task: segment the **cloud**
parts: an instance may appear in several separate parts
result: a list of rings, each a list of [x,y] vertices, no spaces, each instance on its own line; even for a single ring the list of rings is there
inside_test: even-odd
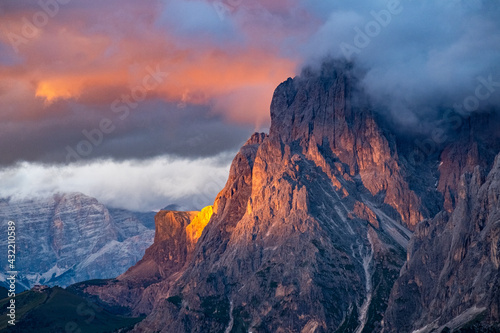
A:
[[[302,4],[326,20],[313,36],[304,52],[309,64],[317,63],[326,57],[347,58],[365,71],[361,83],[379,110],[389,110],[392,118],[403,124],[414,126],[425,118],[432,118],[438,110],[462,103],[467,96],[473,95],[481,77],[486,78],[491,74],[495,82],[500,82],[500,8],[491,1],[408,1],[402,0],[378,1],[356,0],[348,3],[339,1],[325,4],[314,1]],[[482,101],[478,110],[500,106],[500,94],[492,94],[487,100]]]
[[[51,8],[55,15],[51,15],[38,3],[20,1],[3,5],[0,14],[0,50],[7,50],[0,57],[0,103],[5,106],[0,115],[0,145],[4,153],[0,157],[0,165],[11,165],[19,161],[38,161],[46,163],[64,162],[68,146],[73,148],[85,138],[81,132],[97,130],[102,119],[111,119],[115,130],[83,157],[90,159],[108,157],[117,159],[144,158],[168,154],[196,158],[233,149],[256,129],[269,123],[269,105],[274,87],[294,70],[296,62],[279,54],[279,48],[270,49],[267,43],[259,43],[249,37],[251,28],[246,29],[236,16],[221,18],[212,3],[204,1],[153,1],[141,2],[112,0],[104,2],[93,1],[92,5],[73,2]],[[124,114],[113,110],[125,108],[132,112],[124,120],[116,118]],[[47,19],[42,25],[38,20],[45,15]],[[152,72],[161,72],[159,77],[151,77]],[[245,101],[237,102],[236,97],[245,97]],[[57,1],[40,2],[53,4]]]
[[[119,162],[111,160],[102,160],[89,163],[69,166],[55,165],[46,165],[25,162],[11,168],[0,170],[0,181],[2,185],[0,192],[0,197],[9,197],[13,200],[18,200],[48,196],[60,192],[80,192],[96,198],[108,206],[140,211],[158,210],[170,204],[177,204],[187,209],[196,210],[212,203],[217,193],[224,187],[229,171],[230,154],[223,154],[215,157],[195,160],[181,159],[164,156],[143,160],[127,160]]]
[[[269,105],[274,88],[288,77],[300,72],[301,67],[320,64],[327,57],[350,58],[358,69],[362,86],[375,108],[397,123],[412,129],[424,130],[440,110],[458,105],[466,112],[500,107],[500,8],[494,1],[482,0],[399,0],[354,0],[350,1],[296,0],[269,1],[265,0],[147,0],[71,1],[52,8],[55,13],[49,15],[39,3],[55,3],[56,0],[37,2],[20,0],[0,2],[0,165],[3,169],[36,172],[35,165],[59,165],[67,160],[68,148],[87,152],[81,159],[98,167],[104,158],[117,165],[127,161],[144,159],[150,161],[165,155],[184,161],[197,161],[235,151],[254,130],[265,129],[269,124]],[[99,136],[94,130],[100,129],[103,121],[114,129]],[[19,161],[28,161],[29,168],[20,169]],[[151,77],[154,71],[161,72],[158,81]],[[84,133],[94,133],[94,144]],[[152,206],[149,201],[135,205]]]
[[[21,121],[8,121],[0,123],[0,164],[7,165],[15,164],[21,155],[24,161],[50,163],[63,163],[105,158],[112,158],[119,160],[138,158],[147,158],[167,154],[187,158],[207,157],[238,149],[253,130],[253,126],[226,124],[221,115],[211,114],[208,106],[196,106],[188,105],[183,107],[158,99],[143,102],[134,109],[121,104],[122,109],[117,109],[118,113],[113,112],[109,106],[95,106],[92,111],[76,103],[60,102],[48,106],[55,115]],[[71,111],[58,113],[59,109]]]

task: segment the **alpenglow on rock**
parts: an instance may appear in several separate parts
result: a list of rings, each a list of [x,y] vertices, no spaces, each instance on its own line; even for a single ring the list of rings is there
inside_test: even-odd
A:
[[[495,170],[485,180],[478,174],[463,176],[461,185],[456,183],[457,176],[479,167],[489,171],[500,147],[474,128],[473,121],[457,135],[459,142],[444,144],[439,153],[431,156],[419,166],[410,164],[408,141],[396,136],[380,114],[374,114],[358,89],[350,64],[328,63],[318,71],[306,70],[298,77],[283,82],[275,91],[271,106],[271,125],[269,135],[255,132],[235,156],[226,185],[215,199],[213,207],[199,212],[161,211],[156,217],[157,236],[142,260],[117,279],[100,284],[83,283],[75,287],[113,306],[125,306],[132,315],[145,314],[146,318],[134,327],[133,332],[252,332],[256,333],[279,332],[319,333],[334,332],[409,332],[422,328],[458,329],[473,322],[474,327],[494,329],[498,318],[498,248],[498,196]],[[469,153],[459,152],[460,146],[478,148]]]
[[[108,209],[94,198],[79,193],[59,194],[48,198],[20,201],[0,200],[0,224],[6,228],[8,221],[13,220],[16,224],[16,270],[19,271],[18,290],[30,288],[37,284],[65,286],[73,283],[92,279],[111,278],[119,275],[142,258],[146,249],[153,243],[154,231],[151,229],[154,213],[136,213],[118,209]],[[0,241],[0,247],[7,254],[6,238]],[[7,267],[7,256],[0,258],[1,267]],[[2,275],[3,282],[6,277]]]
[[[127,307],[132,315],[149,314],[158,301],[161,302],[166,296],[171,282],[183,270],[185,265],[192,259],[194,248],[205,227],[210,220],[213,212],[212,206],[208,206],[200,211],[190,211],[186,212],[166,210],[162,210],[156,214],[155,219],[156,226],[154,244],[146,250],[144,257],[135,265],[115,279],[96,284],[83,282],[71,287],[75,290],[99,297],[104,302],[114,307]]]
[[[269,135],[257,133],[250,138],[233,160],[228,181],[215,200],[211,218],[190,254],[174,253],[184,238],[183,233],[163,241],[158,241],[148,250],[144,259],[116,281],[104,286],[80,286],[88,292],[112,304],[121,301],[129,306],[134,314],[149,314],[136,328],[135,332],[248,332],[318,332],[375,330],[379,328],[391,287],[405,259],[405,249],[413,228],[427,211],[406,181],[405,172],[399,164],[395,146],[384,134],[369,111],[352,104],[351,99],[354,82],[348,67],[326,66],[321,74],[307,74],[281,84],[275,92],[271,108],[272,123]],[[148,264],[153,253],[164,253],[160,270],[157,264]],[[162,222],[157,215],[157,230]]]

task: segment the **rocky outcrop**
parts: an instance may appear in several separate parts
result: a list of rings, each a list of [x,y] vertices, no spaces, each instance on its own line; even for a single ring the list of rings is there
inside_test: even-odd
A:
[[[442,151],[440,156],[439,173],[439,181],[437,189],[443,194],[444,200],[444,210],[450,213],[455,207],[458,200],[458,188],[461,176],[465,173],[472,173],[477,166],[487,170],[491,168],[495,158],[496,153],[500,150],[500,135],[497,130],[500,123],[498,116],[493,113],[488,113],[484,114],[473,114],[466,120],[458,130],[453,141],[446,145]]]
[[[395,143],[384,134],[367,105],[360,104],[361,93],[356,91],[356,81],[348,69],[338,73],[337,68],[343,65],[336,63],[323,64],[320,74],[306,71],[300,78],[289,79],[278,87],[275,93],[271,108],[272,122],[270,136],[279,140],[299,145],[310,150],[309,158],[320,158],[314,162],[325,167],[326,174],[333,174],[333,170],[328,170],[328,164],[346,177],[359,176],[364,187],[374,196],[379,196],[384,203],[396,210],[395,218],[411,229],[421,220],[425,211],[415,193],[410,189],[405,177],[405,170],[401,169]],[[325,157],[331,159],[330,163],[321,160]],[[322,154],[314,153],[317,148]],[[351,98],[356,92],[356,98]]]
[[[161,211],[157,216],[155,241],[140,262],[118,278],[99,285],[84,283],[75,287],[113,306],[126,306],[132,314],[147,314],[146,318],[134,328],[132,332],[295,332],[308,333],[337,332],[420,332],[461,329],[465,323],[478,332],[498,323],[499,219],[500,156],[493,167],[493,157],[500,147],[496,140],[477,130],[491,126],[478,118],[462,128],[456,140],[417,166],[411,163],[411,140],[392,136],[382,118],[371,111],[356,83],[349,64],[332,62],[324,65],[319,71],[305,70],[301,76],[283,82],[275,91],[271,105],[271,126],[269,134],[255,133],[240,150],[232,162],[227,183],[215,200],[214,205],[199,212]]]
[[[484,169],[477,165],[473,171],[463,174],[457,186],[456,207],[451,213],[444,211],[431,220],[427,220],[419,224],[408,249],[408,260],[401,272],[401,276],[397,281],[392,292],[385,322],[385,332],[438,332],[454,330],[468,324],[469,331],[476,332],[500,330],[500,255],[500,154],[486,178]]]
[[[67,286],[73,283],[86,280],[115,277],[142,258],[146,248],[153,242],[154,232],[144,224],[148,217],[148,213],[135,213],[122,210],[112,210],[114,214],[95,199],[78,193],[55,195],[46,199],[20,201],[2,200],[0,204],[0,221],[5,230],[9,220],[16,222],[16,268],[19,272],[19,287],[29,288],[36,284]],[[0,241],[1,248],[7,252],[6,238]],[[2,268],[7,266],[7,257],[1,259]],[[149,214],[149,218],[153,219],[153,214]]]
[[[97,297],[109,306],[128,308],[130,313],[136,315],[149,313],[158,299],[165,297],[170,285],[176,278],[186,263],[191,260],[195,246],[205,227],[210,220],[213,211],[211,205],[199,211],[182,212],[162,210],[155,215],[155,226],[156,224],[154,243],[147,249],[143,258],[123,274],[112,280],[104,281],[98,284],[84,282],[71,287],[72,289]]]
[[[156,231],[153,245],[147,249],[145,255],[136,265],[132,267],[124,274],[117,279],[122,280],[126,280],[142,278],[160,280],[168,278],[172,273],[180,270],[191,257],[196,243],[212,214],[212,207],[208,206],[201,211],[180,212],[176,211],[161,211],[156,214],[155,219]],[[155,269],[154,274],[151,274],[150,267]]]
[[[180,272],[171,271],[171,278],[146,319],[135,328],[135,332],[311,332],[367,332],[379,329],[391,287],[404,260],[404,251],[411,233],[406,227],[413,228],[425,211],[405,180],[404,170],[399,166],[396,147],[386,138],[369,110],[352,103],[353,78],[347,65],[325,66],[320,73],[305,72],[301,77],[287,80],[276,89],[271,106],[272,123],[269,135],[255,133],[233,160],[228,181],[215,200],[212,217],[197,243],[192,258]]]

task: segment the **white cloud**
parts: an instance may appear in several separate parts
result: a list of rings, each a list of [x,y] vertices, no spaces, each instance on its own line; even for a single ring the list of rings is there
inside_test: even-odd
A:
[[[229,171],[229,154],[215,157],[191,160],[174,158],[166,156],[140,161],[135,160],[117,161],[110,160],[94,161],[84,164],[78,164],[53,166],[24,162],[12,167],[0,170],[0,197],[10,197],[15,200],[48,196],[58,192],[80,192],[96,198],[103,203],[111,206],[133,210],[144,211],[161,209],[169,204],[178,204],[187,209],[199,209],[206,205],[212,204],[216,194],[224,187]]]

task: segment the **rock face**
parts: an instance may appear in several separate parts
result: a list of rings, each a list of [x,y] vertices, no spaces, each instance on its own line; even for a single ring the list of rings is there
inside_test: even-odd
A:
[[[136,332],[357,332],[378,330],[391,287],[404,261],[405,249],[414,227],[427,211],[406,181],[405,170],[400,166],[396,147],[383,133],[370,111],[350,101],[355,83],[348,66],[324,66],[321,73],[304,73],[301,77],[287,80],[276,89],[271,106],[272,123],[269,135],[257,133],[252,136],[233,160],[228,181],[215,200],[212,217],[195,246],[192,257],[179,272],[174,255],[169,276],[166,269],[161,292],[147,318],[135,328]],[[169,249],[175,241],[171,240],[161,248]]]
[[[500,134],[497,129],[499,124],[498,117],[494,114],[482,114],[478,115],[472,115],[459,130],[454,141],[444,147],[443,151],[441,152],[439,170],[440,174],[438,186],[438,190],[444,195],[444,208],[449,214],[454,209],[458,200],[458,188],[461,176],[465,173],[472,173],[478,165],[485,170],[489,170],[492,166],[496,154],[500,149]]]
[[[16,268],[19,272],[21,286],[27,289],[37,284],[66,286],[73,283],[85,280],[114,277],[122,273],[142,257],[146,249],[153,242],[154,230],[150,229],[153,214],[143,213],[136,213],[115,209],[109,210],[95,199],[78,193],[55,195],[47,199],[13,202],[6,200],[0,201],[0,220],[2,227],[6,230],[8,220],[16,221]],[[1,247],[7,253],[6,238],[0,241]],[[4,269],[7,265],[7,256],[2,256],[1,263]]]
[[[156,228],[153,245],[147,249],[143,258],[123,274],[112,280],[97,284],[84,282],[74,286],[72,288],[97,297],[109,305],[117,307],[127,307],[132,315],[137,315],[150,313],[157,300],[164,299],[167,294],[168,288],[179,272],[183,270],[185,264],[191,260],[195,246],[205,227],[211,218],[213,210],[211,205],[199,211],[182,212],[162,210],[156,214],[155,219]]]
[[[419,224],[408,249],[408,260],[401,272],[392,292],[386,318],[386,332],[428,332],[459,328],[475,319],[480,321],[470,327],[471,331],[479,332],[496,329],[500,331],[500,167],[500,155],[498,155],[493,166],[487,175],[483,168],[476,166],[473,171],[463,174],[457,186],[456,199],[456,208],[450,213],[444,211],[431,220],[427,220]]]
[[[161,211],[156,214],[155,219],[156,226],[154,244],[146,250],[144,257],[133,267],[118,279],[126,280],[137,274],[144,274],[143,266],[147,267],[152,266],[157,270],[154,275],[159,281],[168,278],[171,273],[175,271],[179,271],[191,257],[196,243],[206,225],[210,219],[212,214],[212,206],[208,206],[201,211],[182,212],[174,211]]]
[[[99,285],[83,283],[75,287],[113,306],[126,306],[132,314],[147,314],[146,318],[134,328],[133,332],[219,332],[230,333],[299,332],[303,333],[342,332],[411,332],[418,329],[455,329],[476,318],[475,329],[492,328],[499,320],[499,180],[499,156],[493,167],[493,158],[500,148],[494,140],[471,130],[485,128],[472,123],[438,154],[418,167],[409,162],[410,147],[390,133],[383,120],[366,106],[348,64],[330,62],[317,71],[305,70],[301,76],[283,82],[275,91],[271,106],[271,126],[269,134],[255,133],[240,150],[232,162],[228,181],[211,207],[199,212],[161,211],[156,217],[156,239],[141,261],[118,278]],[[487,177],[480,170],[491,170]]]

